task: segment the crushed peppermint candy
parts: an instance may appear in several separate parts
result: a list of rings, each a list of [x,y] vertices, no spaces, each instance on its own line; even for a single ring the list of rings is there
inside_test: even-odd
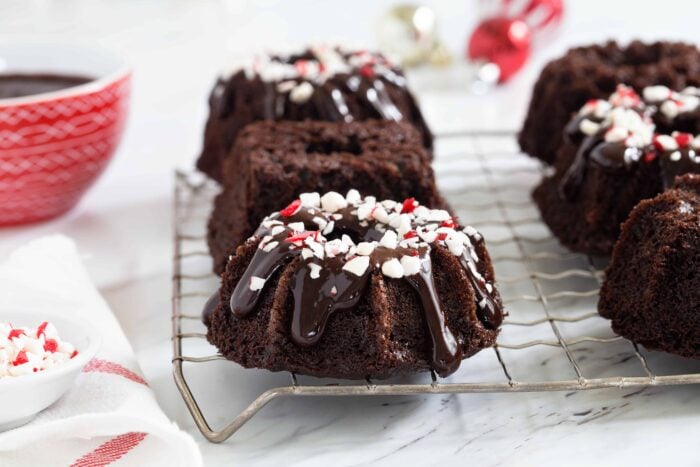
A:
[[[313,85],[322,84],[331,77],[340,74],[356,73],[367,78],[372,78],[378,75],[392,74],[395,66],[385,55],[378,53],[372,53],[365,50],[346,50],[337,46],[317,45],[302,53],[287,55],[272,55],[268,54],[256,56],[249,65],[243,68],[245,74],[250,80],[257,76],[265,82],[278,82],[276,88],[279,93],[290,93],[290,99],[295,102],[301,103],[306,102],[313,92]]]
[[[333,191],[322,195],[306,193],[283,210],[269,216],[261,224],[251,241],[258,240],[257,249],[231,294],[230,303],[231,312],[238,317],[244,317],[253,312],[268,280],[279,270],[292,292],[293,306],[291,325],[291,339],[299,345],[312,345],[320,339],[329,316],[337,309],[351,309],[365,296],[362,292],[370,283],[375,284],[377,280],[403,280],[420,296],[419,302],[428,321],[432,323],[445,323],[443,306],[433,268],[435,259],[441,267],[461,267],[468,284],[464,284],[472,293],[478,316],[484,325],[496,329],[502,320],[502,304],[488,271],[488,262],[480,262],[480,255],[484,253],[483,238],[471,227],[461,227],[448,211],[423,207],[414,197],[401,201],[379,201],[373,196],[362,197],[356,190],[350,190],[345,196]],[[439,374],[446,375],[455,369],[461,359],[461,351],[450,331],[439,326],[433,326],[431,340],[436,344],[433,365]]]
[[[641,161],[651,163],[659,157],[668,162],[678,163],[685,160],[695,164],[700,160],[697,153],[700,149],[700,135],[680,132],[670,134],[657,134],[654,120],[657,116],[672,120],[682,113],[694,111],[700,107],[700,89],[689,86],[678,93],[663,85],[650,86],[643,89],[640,97],[631,87],[620,84],[608,100],[591,99],[582,106],[574,123],[578,131],[590,138],[600,138],[607,143],[623,145],[619,158],[627,165]],[[611,151],[605,157],[609,158],[614,155]],[[628,152],[624,148],[635,148]]]
[[[23,327],[15,327],[10,323],[0,323],[0,378],[6,377],[19,376],[46,370],[60,365],[76,356],[78,352],[72,344],[61,339],[54,325],[48,322],[43,322],[37,328]]]
[[[479,260],[474,244],[483,240],[481,236],[474,228],[467,226],[462,229],[447,210],[431,209],[421,205],[415,198],[408,198],[400,202],[389,200],[378,201],[372,196],[362,197],[357,190],[350,190],[345,196],[333,191],[321,195],[317,193],[304,193],[282,210],[265,219],[256,235],[260,240],[257,247],[265,253],[273,253],[281,249],[297,251],[308,266],[310,277],[315,280],[323,275],[323,262],[338,258],[342,263],[340,269],[356,276],[361,276],[374,267],[388,277],[397,278],[418,274],[421,269],[421,256],[429,255],[430,247],[438,244],[443,246],[454,256],[464,258],[465,263],[477,265]],[[249,280],[249,290],[260,291],[266,282],[264,277],[252,276]],[[471,268],[480,283],[486,283],[475,266]],[[348,230],[357,230],[358,241],[347,235]],[[361,231],[372,231],[374,236],[362,236]]]

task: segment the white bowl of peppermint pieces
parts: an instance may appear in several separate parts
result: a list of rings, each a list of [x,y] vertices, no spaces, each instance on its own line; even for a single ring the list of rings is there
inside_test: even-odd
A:
[[[62,397],[72,386],[85,365],[94,357],[100,345],[100,339],[92,327],[82,322],[63,316],[52,315],[32,310],[20,310],[8,311],[0,310],[0,432],[21,426]]]

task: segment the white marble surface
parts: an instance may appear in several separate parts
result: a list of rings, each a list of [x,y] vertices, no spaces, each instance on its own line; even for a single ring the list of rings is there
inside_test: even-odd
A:
[[[37,226],[0,230],[0,254],[31,238],[57,231],[74,237],[85,256],[86,264],[130,338],[144,371],[166,413],[199,440],[207,464],[280,465],[436,464],[461,465],[698,465],[697,434],[700,429],[700,393],[697,387],[653,388],[637,394],[615,390],[570,394],[494,394],[373,399],[329,400],[292,399],[275,402],[232,440],[219,446],[206,443],[197,432],[171,379],[170,309],[172,169],[190,166],[200,146],[206,96],[217,70],[259,48],[326,38],[372,44],[375,19],[390,1],[356,0],[350,9],[347,2],[297,1],[173,1],[4,0],[0,5],[0,42],[49,41],[97,44],[116,49],[129,58],[135,70],[132,113],[124,141],[110,169],[75,211],[59,220]],[[436,129],[479,128],[516,128],[521,118],[531,84],[541,63],[565,49],[567,45],[610,37],[674,37],[698,42],[700,31],[696,26],[695,2],[637,2],[569,1],[569,14],[560,37],[542,48],[530,67],[513,83],[487,97],[471,97],[459,86],[434,77],[418,76],[418,89],[427,117]],[[230,364],[216,379],[199,381],[202,390],[211,392],[215,410],[221,423],[248,402],[261,385],[274,384],[279,376],[236,371]],[[448,43],[458,50],[474,17],[472,2],[434,1]],[[489,372],[485,361],[494,355],[490,352],[463,365],[471,378],[503,377]],[[689,363],[654,357],[656,365],[695,368]]]

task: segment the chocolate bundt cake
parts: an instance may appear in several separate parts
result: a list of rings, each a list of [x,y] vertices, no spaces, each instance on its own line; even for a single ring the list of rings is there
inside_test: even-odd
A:
[[[442,208],[444,204],[436,188],[428,152],[422,147],[420,134],[410,124],[385,121],[342,123],[306,121],[302,122],[259,122],[249,125],[240,134],[229,159],[225,162],[222,180],[223,192],[217,197],[209,224],[208,242],[214,261],[214,269],[218,274],[222,272],[230,255],[238,245],[254,233],[256,228],[266,215],[297,198],[298,193],[334,191],[347,192],[351,187],[378,198],[404,199],[412,196],[422,204]]]
[[[700,131],[700,89],[690,87],[677,92],[659,85],[644,88],[641,96],[628,86],[620,85],[608,100],[594,99],[588,101],[564,130],[564,143],[557,156],[553,174],[546,176],[532,194],[545,222],[564,245],[575,251],[591,254],[609,254],[619,235],[620,225],[639,201],[653,197],[669,186],[677,175],[700,172],[700,137],[696,136]]]
[[[362,50],[352,51],[329,47],[313,47],[297,55],[274,55],[256,58],[251,65],[219,80],[212,91],[209,100],[210,111],[205,130],[204,146],[196,167],[216,180],[222,180],[222,162],[228,157],[240,131],[248,124],[261,120],[312,120],[346,122],[380,119],[409,122],[418,129],[427,148],[432,148],[432,136],[412,95],[406,86],[406,80],[401,71],[383,55]]]
[[[472,227],[460,227],[446,210],[427,209],[412,198],[402,201],[378,201],[369,195],[363,199],[356,190],[350,190],[346,197],[336,192],[302,194],[287,207],[267,217],[253,236],[238,248],[227,264],[218,296],[208,302],[203,318],[208,327],[207,339],[226,357],[244,366],[279,371],[290,371],[314,376],[359,379],[367,377],[382,378],[432,369],[442,376],[449,375],[459,367],[461,360],[494,343],[503,317],[501,299],[494,285],[494,272],[483,239]]]
[[[676,186],[653,199],[641,202],[632,212],[622,228],[622,233],[615,247],[600,294],[599,311],[602,316],[611,320],[615,332],[650,349],[660,350],[692,358],[700,358],[700,175],[686,175],[677,179]]]
[[[571,49],[562,57],[547,64],[535,84],[526,118],[519,136],[519,142],[523,151],[548,163],[553,163],[561,145],[564,127],[574,113],[590,99],[604,99],[614,91],[618,83],[626,83],[638,92],[647,86],[662,85],[679,90],[687,87],[700,85],[700,52],[695,45],[677,42],[667,42],[643,43],[635,40],[624,47],[613,41],[600,45],[593,45]]]

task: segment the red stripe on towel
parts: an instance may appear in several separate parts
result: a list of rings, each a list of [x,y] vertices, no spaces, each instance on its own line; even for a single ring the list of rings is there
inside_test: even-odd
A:
[[[88,362],[87,365],[83,368],[83,372],[99,372],[113,374],[121,376],[138,383],[148,386],[148,384],[142,377],[130,370],[114,362],[95,358]]]
[[[141,432],[131,432],[115,437],[99,446],[94,450],[81,457],[72,464],[71,467],[103,467],[118,460],[140,444],[147,435],[147,433]]]

